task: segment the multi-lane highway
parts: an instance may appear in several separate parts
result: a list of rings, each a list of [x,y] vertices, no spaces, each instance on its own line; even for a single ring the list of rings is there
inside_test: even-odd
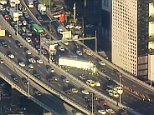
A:
[[[10,46],[10,49],[9,49],[15,56],[16,57],[22,57],[23,60],[26,64],[26,62],[23,51],[18,51],[21,50],[23,49],[13,49],[14,47],[16,48],[16,45],[12,43],[14,43],[14,41],[10,42],[9,40],[8,42]],[[107,66],[105,66],[105,72],[104,72],[107,76],[112,77],[116,80],[119,81],[119,80],[115,72],[113,71],[115,70]],[[36,64],[37,66],[34,65],[34,67],[38,72],[39,70],[40,75],[43,76],[45,75],[46,76],[48,72],[47,73],[46,69],[42,69],[42,68],[46,68],[45,67],[41,65],[41,68],[38,63],[38,65]],[[123,99],[125,100],[126,99],[126,103],[124,100],[123,103],[126,104],[124,103],[128,104],[128,101],[131,101],[132,102],[137,99],[136,98],[135,95],[133,98],[131,98],[128,100],[127,97],[131,94],[127,94],[127,92],[125,92],[122,98]],[[82,56],[85,57],[85,58],[93,61],[94,62],[100,61],[100,59],[96,57],[88,56],[85,54]],[[74,74],[74,73],[76,70],[74,72],[73,68],[71,68],[72,70],[70,72],[70,73],[74,75],[76,77],[80,77],[76,74],[83,74],[87,73],[85,72],[79,71],[78,73]],[[105,81],[103,80],[106,79],[104,76],[100,75],[96,77],[98,78],[97,79],[101,81]],[[127,84],[130,80],[128,79],[129,81],[127,82],[125,79],[127,78],[122,78],[122,84],[127,85]],[[41,80],[42,80],[46,83],[48,84],[46,80],[46,78],[42,77],[41,76]],[[93,77],[89,74],[86,74],[86,77],[88,77],[88,79]],[[80,100],[82,103],[82,100],[80,96],[78,99],[78,95],[76,98],[75,96],[75,99]],[[35,13],[37,12],[35,8],[33,11],[32,9],[32,13],[36,14]],[[2,49],[2,51],[5,55],[7,53],[4,49],[4,52]],[[58,72],[60,71],[55,69],[55,73],[60,73]],[[102,89],[100,88],[96,89],[98,88],[95,89],[100,90],[98,91],[102,92]],[[59,39],[59,36],[54,35],[52,35],[57,37],[54,37]],[[149,107],[150,109],[151,105],[150,106],[148,105],[150,104],[146,104],[144,105],[149,106],[148,109]],[[135,106],[135,103],[134,105],[135,107],[134,106],[135,110],[138,106]],[[72,53],[74,49],[72,49],[69,47],[70,50],[72,50]],[[59,85],[56,87],[55,88],[59,88]],[[138,85],[137,87],[137,92],[138,90]],[[16,61],[17,63],[17,60],[13,60]],[[54,84],[55,85],[51,87],[53,87],[56,85]],[[140,108],[141,107],[137,108],[140,109]],[[135,87],[137,86],[132,86]],[[102,68],[101,66],[100,68]],[[131,82],[133,82],[132,80]],[[125,81],[126,83],[124,83]],[[55,89],[57,90],[59,89]],[[132,99],[132,101],[130,100]],[[127,96],[124,96],[125,95]],[[72,71],[72,73],[71,72]]]
[[[148,91],[150,90],[146,88],[148,87],[143,87],[145,86],[139,83],[135,83],[137,82],[134,83],[134,81],[135,80],[133,80],[128,77],[129,78],[121,76],[122,77],[122,81],[121,83],[126,87],[124,88],[128,87],[132,89],[137,92],[137,93],[132,92],[132,90],[127,90],[130,94],[134,96],[135,99],[132,100],[136,100],[137,97],[138,99],[143,100],[141,99],[145,97],[143,95],[153,94],[152,93],[152,91]],[[120,80],[119,73],[118,75],[116,71],[115,73],[115,69],[113,67],[109,66],[107,64],[103,67],[101,67],[100,67],[100,71],[102,71],[102,68],[104,68],[103,74],[104,72],[106,75],[119,82]],[[87,59],[92,60],[90,61],[97,62],[102,60],[94,55],[93,56],[89,56],[85,54],[82,55]],[[36,14],[37,10],[36,9],[32,9],[34,10],[31,10],[33,14]],[[141,110],[140,107],[138,106],[137,104],[136,107],[134,107],[135,105],[135,103],[133,106],[135,109],[136,108],[139,107],[138,111],[139,110]],[[142,94],[142,98],[140,94],[139,96],[138,94],[139,93]],[[70,48],[68,48],[71,50],[74,50]],[[130,84],[134,84],[132,85],[130,87]],[[146,90],[141,90],[144,88]],[[98,64],[98,66],[101,66],[101,65]],[[58,33],[53,33],[56,34]],[[56,36],[58,36],[57,34]],[[151,106],[150,104],[149,106]],[[56,28],[55,29],[56,31]]]

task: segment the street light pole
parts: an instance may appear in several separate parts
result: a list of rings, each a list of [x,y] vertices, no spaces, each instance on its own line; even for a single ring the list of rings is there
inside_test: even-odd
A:
[[[92,103],[91,107],[92,113],[91,115],[94,115],[94,94],[92,92]]]
[[[76,3],[74,3],[74,8],[73,6],[74,13],[74,17],[73,15],[74,19],[74,25],[76,22]]]
[[[42,37],[40,33],[39,38],[40,36],[40,50],[39,55],[41,56],[42,42],[41,37]]]
[[[122,99],[122,94],[118,95],[120,96],[119,98],[119,102],[121,105]],[[121,74],[119,75],[120,81],[120,87],[122,87],[122,85],[121,82],[122,84],[121,80],[121,76],[122,78]]]
[[[18,8],[18,4],[15,5],[17,5],[16,8],[18,16],[17,19],[17,37],[18,35],[18,29],[19,23],[18,25],[19,15]]]
[[[95,30],[95,51],[97,54],[97,32]]]
[[[28,84],[27,82],[28,88],[28,97],[30,94],[30,89],[29,91],[30,87],[29,89],[30,82],[29,84],[29,77],[28,80]]]

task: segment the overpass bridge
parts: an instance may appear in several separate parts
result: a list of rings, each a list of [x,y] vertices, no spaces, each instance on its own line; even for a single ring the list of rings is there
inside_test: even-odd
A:
[[[88,89],[93,92],[97,95],[106,99],[107,100],[111,101],[109,102],[117,103],[111,99],[107,97],[101,93],[97,91],[90,87],[89,87],[80,81],[76,79],[75,78],[75,77],[66,72],[52,63],[50,64],[53,66],[55,66],[53,67],[59,70],[67,76],[76,82],[77,82],[81,84],[82,84],[83,87],[87,87],[85,88]],[[47,85],[46,87],[46,84],[40,82],[35,79],[30,75],[26,72],[23,73],[25,74],[31,79],[40,85],[40,84],[44,84],[40,86],[42,86],[42,87],[53,93],[51,89],[49,87],[49,90]],[[38,55],[38,52],[30,45],[19,36],[19,38],[20,42],[21,42],[30,48],[32,52],[34,52],[35,55]],[[92,51],[91,51],[94,57],[95,58],[99,58],[105,62],[106,64],[111,66],[113,64],[109,65],[111,64],[106,60],[105,60],[97,54],[96,54]],[[47,57],[41,56],[42,59],[45,60],[46,63],[48,63],[48,60],[45,58]],[[52,36],[52,38],[53,38],[55,37],[51,35],[51,33],[46,30],[48,29],[45,29],[48,34]],[[13,32],[12,33],[13,35],[14,31],[15,30],[12,30],[8,25],[8,29]],[[91,50],[89,49],[80,42],[78,43],[82,45],[83,45],[86,49]],[[34,17],[35,20],[35,16],[29,11],[29,15],[30,13],[32,17]],[[36,20],[41,26],[41,23],[36,19]],[[62,100],[65,98],[60,96],[58,96],[62,98]],[[114,70],[114,69],[117,67],[113,67],[113,72]],[[16,68],[17,68],[21,71],[18,67],[17,65]],[[126,107],[122,105],[121,105],[121,107]],[[5,56],[3,59],[6,58]],[[56,93],[55,93],[55,94],[59,95]],[[66,102],[68,101],[67,99]],[[77,105],[72,105],[75,106]],[[16,37],[18,37],[17,35]],[[23,69],[22,70],[23,72]]]

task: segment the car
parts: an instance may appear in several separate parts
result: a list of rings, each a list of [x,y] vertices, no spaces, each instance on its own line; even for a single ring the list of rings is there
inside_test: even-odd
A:
[[[2,40],[0,41],[2,46],[4,47],[8,47],[8,45],[6,41],[4,40]]]
[[[55,70],[48,65],[46,65],[46,69],[50,72],[53,73],[54,71]]]
[[[88,90],[84,89],[83,88],[81,92],[83,93],[81,94],[89,95],[90,93]]]
[[[64,80],[63,78],[63,82],[67,83],[71,82],[69,80],[65,78]]]
[[[33,58],[35,59],[37,63],[41,64],[44,63],[43,60],[42,60],[38,57],[37,56]]]
[[[99,114],[100,113],[102,115],[106,114],[106,110],[103,106],[97,105],[96,108]]]
[[[32,41],[30,37],[26,37],[25,40],[29,43],[33,42]]]
[[[78,93],[78,89],[77,88],[73,88],[71,89],[72,93]]]
[[[82,56],[83,55],[82,51],[78,50],[76,51],[77,55]]]
[[[95,81],[91,80],[87,80],[86,83],[88,85],[92,87],[95,87],[96,85]]]
[[[26,85],[28,84],[28,80],[25,78],[21,78],[22,82]]]
[[[115,114],[115,111],[113,109],[109,108],[110,109],[106,109],[106,112],[110,114]]]
[[[31,63],[36,63],[36,60],[32,57],[28,59],[28,62]]]
[[[17,76],[12,74],[11,77],[12,78],[14,82],[18,82],[18,77]]]
[[[18,40],[15,40],[15,44],[20,48],[24,47],[23,46]]]
[[[79,75],[79,77],[81,80],[85,80],[86,78],[84,74],[80,74],[82,75]]]
[[[28,67],[30,69],[34,69],[34,68],[33,64],[29,64]]]
[[[6,35],[9,37],[12,37],[12,34],[8,31],[6,31]]]
[[[7,53],[7,56],[12,59],[16,58],[15,57],[9,50]]]
[[[42,17],[38,14],[36,14],[36,18],[40,21],[43,21]]]
[[[65,49],[61,46],[59,46],[59,50],[61,51],[65,51]]]
[[[27,49],[26,54],[31,55],[32,54],[30,50],[28,50]]]
[[[104,110],[98,110],[98,114],[99,113],[102,115],[106,114],[106,111]]]
[[[4,62],[0,57],[0,63],[3,64]]]
[[[34,88],[33,89],[33,94],[36,96],[40,96],[41,94],[41,92]]]
[[[101,83],[98,81],[95,82],[95,83],[97,87],[101,86]]]
[[[35,70],[34,69],[32,74],[35,75],[33,76],[39,79],[41,78],[40,74]]]
[[[19,66],[24,67],[26,66],[24,62],[23,61],[19,61],[18,64]]]

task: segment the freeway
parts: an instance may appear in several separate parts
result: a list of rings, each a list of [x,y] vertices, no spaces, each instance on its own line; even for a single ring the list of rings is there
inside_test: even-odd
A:
[[[5,38],[6,43],[8,44],[8,48],[4,47],[6,48],[1,47],[3,48],[0,48],[0,51],[7,55],[7,51],[10,51],[13,55],[14,53],[14,57],[16,57],[12,60],[17,63],[19,62],[16,60],[20,60],[18,58],[19,56],[21,60],[22,59],[23,62],[27,65],[26,56],[25,58],[24,48],[22,49],[17,47],[13,39],[7,38]],[[44,64],[40,64],[42,65],[35,63],[37,64],[32,64],[34,65],[34,69],[40,74],[40,79],[47,84],[56,90],[62,93],[62,94],[68,96],[63,92],[61,91],[63,91],[63,87],[62,84],[65,84],[61,82],[63,81],[59,82],[57,82],[53,84],[54,83],[49,83],[46,78],[46,76],[51,74],[48,70],[47,72],[46,66]],[[83,97],[82,98],[81,93],[78,97],[78,95],[72,97],[73,100],[79,103],[85,107],[86,107],[86,104]],[[30,72],[31,74],[31,70],[29,71],[29,70],[26,65],[24,68],[25,69]],[[59,78],[57,79],[60,79],[60,75],[56,75],[55,76]],[[56,74],[56,69],[55,72]],[[78,101],[79,100],[81,101]]]
[[[96,58],[95,57],[95,59],[96,59]]]
[[[97,62],[98,60],[101,61],[102,60],[97,57],[94,54],[93,56],[89,56],[85,54],[84,55],[84,57],[89,59],[92,60],[93,62]],[[110,68],[108,68],[111,71],[109,72],[110,74],[107,74],[107,72],[102,72],[105,73],[107,76],[112,77],[113,76],[113,77],[117,75],[115,74],[114,69],[110,67]],[[124,83],[124,82],[121,83],[125,85],[128,87],[128,86],[130,82],[126,82]],[[36,14],[37,11],[36,10],[31,10],[33,14]],[[137,109],[138,108],[138,105],[136,105],[135,107],[133,106],[133,108]],[[119,79],[113,79],[119,82]],[[135,96],[132,94],[135,98],[139,98]],[[123,78],[122,81],[126,81]],[[132,87],[136,87],[132,85]],[[126,99],[127,101],[130,101]],[[99,67],[100,65],[98,65]],[[130,94],[132,93],[130,92]],[[125,101],[124,103],[126,103]],[[71,48],[68,48],[71,49]],[[48,24],[49,24],[49,23]],[[57,25],[57,24],[56,24]],[[56,30],[56,29],[55,29]],[[56,33],[57,34],[57,33]],[[75,74],[74,74],[75,75]],[[112,74],[112,75],[111,74]],[[132,82],[132,81],[131,81]],[[133,88],[132,88],[133,89]],[[138,91],[138,90],[137,90]],[[135,102],[135,101],[134,101]],[[149,107],[150,108],[150,107]]]
[[[41,106],[45,109],[52,111],[52,110],[49,103],[45,102],[45,100],[42,101],[38,100],[37,96],[35,95],[34,94],[33,88],[34,87],[38,89],[39,90],[44,91],[44,92],[41,93],[45,93],[45,91],[45,90],[37,85],[36,85],[33,83],[29,82],[30,86],[29,84],[30,88],[29,92],[28,94],[28,89],[26,84],[23,83],[22,79],[19,78],[21,77],[17,75],[19,74],[18,72],[14,67],[14,70],[13,71],[6,66],[5,64],[1,64],[0,66],[1,70],[1,75],[2,79],[4,77],[8,78],[4,80],[6,80],[6,82],[10,81],[12,82],[9,82],[10,85],[15,88],[20,92],[23,94],[26,94],[23,92],[26,92],[29,98],[30,99],[35,102]],[[15,81],[14,77],[15,75],[16,79]],[[17,88],[19,87],[22,89]],[[46,107],[48,106],[51,108]],[[12,84],[14,83],[15,85]],[[33,87],[31,86],[33,85]]]

